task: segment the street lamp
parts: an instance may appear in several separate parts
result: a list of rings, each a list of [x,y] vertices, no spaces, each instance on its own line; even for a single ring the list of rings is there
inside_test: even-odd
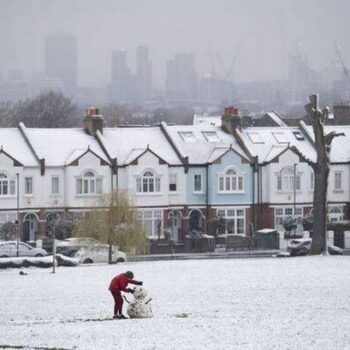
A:
[[[19,257],[19,173],[16,173],[17,187],[17,212],[16,229],[16,256]]]

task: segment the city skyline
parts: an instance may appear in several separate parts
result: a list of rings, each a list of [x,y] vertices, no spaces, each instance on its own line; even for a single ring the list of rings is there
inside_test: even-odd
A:
[[[271,0],[266,2],[237,0],[231,1],[221,0],[213,4],[204,4],[197,0],[171,2],[136,0],[127,2],[106,0],[100,1],[51,1],[35,0],[27,1],[20,0],[8,1],[0,0],[0,37],[3,49],[0,54],[0,61],[3,72],[21,70],[28,79],[33,72],[44,71],[44,39],[50,34],[56,32],[70,33],[76,37],[78,45],[78,86],[104,86],[110,82],[111,68],[111,53],[121,47],[128,51],[131,71],[136,71],[136,46],[148,46],[149,56],[153,63],[153,73],[155,84],[162,87],[166,74],[166,63],[177,53],[185,52],[192,53],[200,76],[210,72],[215,68],[217,74],[224,74],[218,55],[228,68],[234,60],[234,76],[237,81],[281,80],[287,79],[288,57],[300,51],[308,56],[310,66],[317,70],[331,66],[336,60],[334,49],[334,42],[340,42],[345,63],[350,60],[350,47],[346,46],[349,27],[346,14],[350,8],[350,4],[343,0],[332,1],[326,0],[316,1],[312,0],[304,4],[299,1],[283,1]]]

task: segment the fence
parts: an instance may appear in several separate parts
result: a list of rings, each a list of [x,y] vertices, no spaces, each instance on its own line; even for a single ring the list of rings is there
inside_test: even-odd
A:
[[[279,235],[276,231],[272,231],[265,234],[258,234],[254,236],[249,236],[227,235],[225,241],[226,251],[239,250],[257,250],[270,249],[274,249],[279,250]]]

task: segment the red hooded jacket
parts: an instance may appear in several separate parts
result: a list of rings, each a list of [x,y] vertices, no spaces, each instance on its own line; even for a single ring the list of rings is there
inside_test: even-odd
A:
[[[129,290],[130,289],[126,288],[129,283],[133,284],[137,284],[138,282],[134,280],[130,279],[128,279],[125,275],[125,273],[122,273],[113,278],[110,284],[109,289],[112,292],[121,292],[119,291],[129,292]]]

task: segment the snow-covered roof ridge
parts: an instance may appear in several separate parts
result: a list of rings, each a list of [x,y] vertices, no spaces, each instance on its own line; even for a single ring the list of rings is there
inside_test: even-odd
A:
[[[287,125],[282,119],[282,117],[276,112],[272,110],[272,111],[267,113],[267,114],[278,126],[282,127],[286,127]]]
[[[19,129],[22,135],[33,154],[40,164],[41,170],[41,175],[44,175],[45,171],[45,159],[41,154],[32,139],[30,135],[30,133],[23,122],[19,122]]]

